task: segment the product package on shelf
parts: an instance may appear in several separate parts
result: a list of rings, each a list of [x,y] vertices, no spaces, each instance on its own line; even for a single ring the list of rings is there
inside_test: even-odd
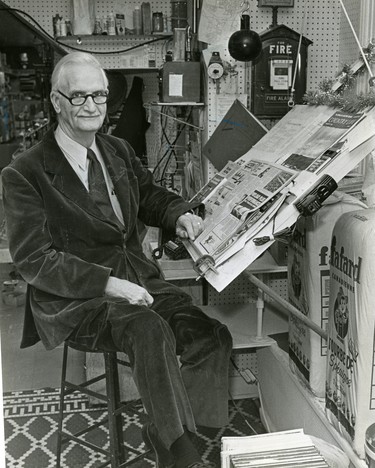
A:
[[[323,329],[327,329],[329,293],[329,249],[333,227],[338,218],[344,213],[367,207],[355,197],[336,190],[325,202],[321,209],[312,216],[299,218],[297,222],[293,237],[288,247],[288,295],[290,303],[298,309]],[[326,365],[327,345],[326,341],[296,317],[291,314],[289,318],[289,360],[291,369],[300,377],[316,396],[324,398],[325,392]]]
[[[330,251],[330,271],[331,283],[330,287],[326,387],[326,416],[333,425],[351,445],[360,457],[364,458],[365,433],[368,426],[375,422],[375,348],[374,344],[375,316],[374,282],[375,274],[375,208],[344,213],[336,223],[333,230]]]
[[[76,35],[82,34],[85,35],[90,35],[93,33],[95,24],[95,2],[87,0],[72,0],[71,2],[72,18],[73,34]]]

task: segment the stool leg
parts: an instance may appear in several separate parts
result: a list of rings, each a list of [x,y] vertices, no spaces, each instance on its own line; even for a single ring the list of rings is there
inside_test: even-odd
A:
[[[60,468],[61,464],[62,440],[63,421],[64,415],[64,405],[65,391],[66,371],[67,367],[68,347],[66,343],[64,343],[63,359],[62,366],[61,384],[60,391],[60,400],[59,415],[57,435],[57,439],[56,462],[56,468]]]
[[[106,380],[108,403],[108,420],[110,441],[111,463],[111,468],[118,468],[125,460],[125,454],[123,442],[123,430],[122,417],[121,413],[116,414],[116,410],[120,407],[120,398],[119,379],[116,353],[110,352],[105,352],[104,356],[106,372]]]

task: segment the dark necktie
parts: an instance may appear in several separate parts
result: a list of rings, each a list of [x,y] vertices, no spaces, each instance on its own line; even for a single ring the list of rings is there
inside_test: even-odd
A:
[[[87,156],[89,160],[88,179],[89,188],[89,192],[91,196],[99,208],[106,217],[112,219],[117,218],[113,210],[109,196],[103,172],[102,168],[94,152],[89,148],[87,151]]]

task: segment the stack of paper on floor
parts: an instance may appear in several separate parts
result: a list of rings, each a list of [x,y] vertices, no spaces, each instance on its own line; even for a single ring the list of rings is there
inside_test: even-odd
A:
[[[290,303],[323,328],[327,329],[329,293],[329,248],[334,224],[343,213],[367,207],[361,202],[352,196],[336,191],[325,202],[323,206],[315,215],[308,217],[301,217],[297,222],[293,237],[288,247],[288,296]],[[325,393],[327,342],[295,316],[289,315],[289,353],[291,369],[297,374],[318,397],[324,397]]]
[[[344,213],[336,223],[333,231],[330,252],[330,270],[331,284],[329,305],[330,315],[328,328],[327,384],[326,393],[326,415],[334,426],[351,444],[360,457],[364,458],[365,433],[368,426],[375,422],[375,348],[374,344],[375,316],[374,282],[375,274],[375,208]]]
[[[221,463],[222,468],[265,467],[291,467],[296,468],[300,467],[311,468],[329,468],[328,464],[312,441],[311,437],[303,433],[303,429],[264,434],[246,437],[222,437]]]

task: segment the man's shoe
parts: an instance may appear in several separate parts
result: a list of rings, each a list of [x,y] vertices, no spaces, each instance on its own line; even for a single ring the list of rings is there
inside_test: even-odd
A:
[[[168,449],[164,445],[159,436],[156,428],[153,423],[149,422],[142,427],[142,436],[145,443],[146,447],[153,450],[155,454],[155,458],[156,468],[175,468],[174,458]]]

